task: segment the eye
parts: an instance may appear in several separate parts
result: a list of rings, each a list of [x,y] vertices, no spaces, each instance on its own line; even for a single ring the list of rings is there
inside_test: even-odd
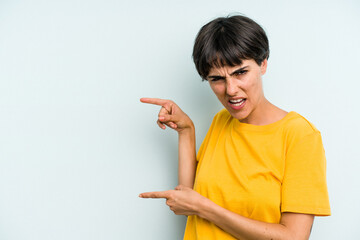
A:
[[[247,70],[240,70],[235,72],[234,73],[235,76],[243,75],[249,71]]]
[[[224,79],[225,78],[217,77],[212,77],[207,80],[210,82],[214,82],[219,81]]]

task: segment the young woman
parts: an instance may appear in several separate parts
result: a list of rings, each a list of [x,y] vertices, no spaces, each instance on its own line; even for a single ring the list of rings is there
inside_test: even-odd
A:
[[[211,88],[225,108],[216,115],[196,157],[195,150],[195,134],[193,122],[172,100],[142,98],[141,102],[161,105],[157,123],[163,129],[167,126],[177,131],[179,136],[179,185],[173,190],[139,194],[143,198],[167,198],[166,203],[174,213],[188,216],[184,239],[188,240],[193,239],[258,239],[308,239],[315,216],[323,216],[330,215],[330,210],[326,182],[326,161],[320,133],[310,122],[294,111],[287,112],[270,103],[264,96],[262,84],[262,76],[266,72],[269,55],[268,39],[263,29],[251,19],[243,16],[233,16],[225,18],[218,18],[203,26],[197,36],[194,47],[193,56],[196,67],[201,77],[209,82]]]

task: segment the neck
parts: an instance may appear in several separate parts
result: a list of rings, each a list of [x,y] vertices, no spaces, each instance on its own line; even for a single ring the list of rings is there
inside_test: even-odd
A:
[[[254,110],[251,112],[247,118],[241,120],[241,122],[250,124],[255,125],[265,125],[273,123],[281,119],[286,116],[287,112],[277,107],[271,103],[264,97]]]

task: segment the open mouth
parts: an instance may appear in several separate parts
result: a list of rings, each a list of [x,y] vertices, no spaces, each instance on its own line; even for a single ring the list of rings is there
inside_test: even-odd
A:
[[[246,98],[242,98],[244,99],[229,100],[229,103],[234,106],[237,107],[242,105],[246,100]]]

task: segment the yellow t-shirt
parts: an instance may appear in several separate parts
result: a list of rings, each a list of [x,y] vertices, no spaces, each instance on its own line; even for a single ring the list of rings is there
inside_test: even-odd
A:
[[[296,112],[290,112],[282,119],[272,124],[260,126],[242,123],[230,115],[227,110],[223,109],[215,116],[211,126],[201,146],[197,155],[198,164],[194,186],[194,190],[221,206],[240,215],[253,219],[271,223],[280,223],[281,212],[291,212],[311,214],[324,216],[331,215],[326,182],[326,160],[320,133],[312,124]],[[184,237],[185,240],[216,240],[236,239],[212,223],[197,216],[188,216]]]

